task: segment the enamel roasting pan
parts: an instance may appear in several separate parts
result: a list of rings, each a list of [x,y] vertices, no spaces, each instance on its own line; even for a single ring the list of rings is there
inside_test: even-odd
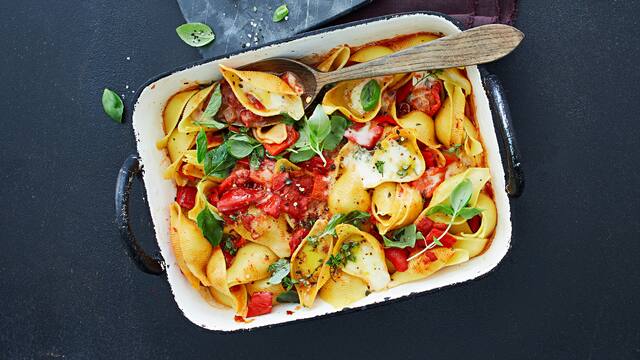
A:
[[[341,44],[354,46],[399,35],[425,31],[447,35],[461,31],[461,26],[453,19],[443,14],[430,12],[416,12],[384,16],[314,31],[239,52],[186,65],[152,78],[137,91],[131,116],[139,155],[133,154],[126,159],[118,174],[115,197],[116,219],[124,245],[130,257],[141,271],[155,275],[165,275],[171,287],[176,303],[186,317],[195,324],[207,329],[219,331],[233,331],[273,325],[351,311],[410,297],[480,277],[496,267],[510,249],[511,227],[509,196],[516,197],[523,191],[524,179],[520,164],[520,157],[513,131],[511,118],[504,91],[497,77],[476,66],[467,67],[468,77],[472,84],[476,114],[490,169],[498,214],[498,221],[493,241],[487,251],[465,263],[443,269],[428,278],[381,292],[375,292],[342,310],[336,310],[318,298],[311,309],[296,309],[297,304],[283,304],[275,307],[272,313],[254,318],[249,322],[237,322],[231,309],[211,306],[188,283],[180,271],[170,246],[169,233],[169,206],[174,201],[176,190],[172,181],[163,179],[162,172],[170,164],[166,153],[156,149],[155,142],[164,136],[162,125],[162,111],[168,99],[175,93],[194,83],[208,83],[221,77],[218,68],[219,62],[234,67],[271,57],[282,56],[295,58],[324,53]],[[137,243],[129,223],[128,202],[133,178],[142,174],[160,254],[155,256],[148,255]],[[495,129],[497,129],[505,159],[503,165]],[[294,312],[287,316],[287,310]]]

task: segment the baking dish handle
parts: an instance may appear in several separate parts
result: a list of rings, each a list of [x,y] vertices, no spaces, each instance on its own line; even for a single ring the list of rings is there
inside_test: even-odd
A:
[[[512,197],[517,197],[521,195],[524,187],[524,174],[521,165],[521,156],[517,144],[513,127],[512,119],[504,89],[498,77],[485,71],[484,72],[484,84],[490,103],[495,125],[498,129],[500,138],[506,155],[506,190],[508,195]]]
[[[119,171],[117,179],[115,195],[116,221],[120,234],[122,240],[129,256],[140,270],[146,273],[156,275],[160,275],[165,272],[164,261],[159,257],[153,257],[145,253],[133,234],[129,219],[129,199],[133,178],[141,174],[141,168],[137,155],[131,154],[125,161]]]

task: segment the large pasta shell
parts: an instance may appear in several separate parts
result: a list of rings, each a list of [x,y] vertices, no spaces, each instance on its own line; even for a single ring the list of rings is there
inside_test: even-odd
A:
[[[355,259],[347,261],[341,271],[364,280],[372,290],[379,291],[385,288],[390,280],[389,273],[386,265],[384,251],[381,245],[375,237],[368,233],[361,231],[355,226],[347,224],[336,225],[336,232],[338,240],[334,246],[333,253],[338,254],[343,244],[350,243],[357,243],[358,245],[350,250]]]
[[[438,36],[430,34],[414,34],[412,35],[403,37],[397,41],[391,42],[389,46],[393,51],[398,51],[424,43],[438,39]]]
[[[206,99],[211,93],[214,88],[218,84],[213,84],[199,91],[194,96],[190,98],[186,105],[180,121],[178,125],[178,130],[181,132],[196,132],[200,130],[200,126],[194,124],[193,122],[199,119],[204,109],[204,103]]]
[[[312,306],[318,292],[321,287],[325,284],[329,277],[329,269],[326,263],[331,253],[333,242],[333,236],[327,235],[320,238],[315,238],[318,235],[324,230],[327,224],[326,220],[317,220],[307,236],[303,240],[294,252],[291,258],[291,278],[297,282],[296,287],[301,304],[306,307]],[[316,241],[309,241],[310,237],[313,237]]]
[[[366,282],[358,277],[339,271],[337,273],[332,275],[330,279],[323,286],[319,293],[320,298],[330,304],[335,308],[340,309],[345,307],[354,302],[363,298],[368,294],[369,288]]]
[[[372,120],[377,114],[381,107],[381,98],[385,88],[396,81],[401,75],[396,75],[392,76],[386,76],[369,79],[363,79],[343,81],[337,84],[325,94],[322,103],[323,109],[327,114],[331,114],[337,110],[353,121],[358,122],[366,122]],[[375,108],[369,111],[364,110],[361,103],[360,95],[364,87],[369,80],[375,80],[381,88],[379,99]]]
[[[263,213],[262,211],[254,207],[248,209],[247,213],[255,217],[251,224],[251,228],[247,229],[242,223],[236,222],[233,226],[234,230],[242,237],[253,242],[267,247],[279,257],[288,257],[292,254],[289,245],[290,234],[287,231],[287,223],[284,215],[281,215],[276,219]]]
[[[229,287],[239,284],[245,284],[257,280],[264,279],[270,276],[268,269],[270,265],[279,259],[268,247],[254,243],[249,243],[239,248],[231,265],[227,270],[227,283]]]
[[[304,109],[301,97],[284,81],[277,76],[269,73],[252,71],[239,71],[220,64],[220,70],[223,76],[230,85],[232,90],[242,105],[254,113],[261,116],[273,116],[285,113],[297,120],[301,118],[304,114]],[[249,99],[247,95],[249,93],[262,104],[264,108],[258,108]]]
[[[377,221],[376,225],[379,233],[383,235],[392,230],[400,228],[413,222],[418,216],[423,208],[423,200],[420,191],[406,184],[396,183],[384,183],[375,188],[372,197],[372,213]]]
[[[370,61],[374,59],[388,55],[393,53],[393,50],[388,47],[377,45],[373,45],[371,46],[367,46],[355,52],[350,58],[351,61],[359,63]]]
[[[157,148],[160,149],[166,147],[171,134],[178,124],[184,109],[189,99],[197,93],[197,90],[186,91],[180,92],[172,96],[167,103],[163,112],[163,127],[166,135],[156,143]]]
[[[465,134],[464,129],[464,111],[466,103],[465,95],[461,88],[445,81],[444,85],[448,95],[437,115],[436,114],[435,125],[436,135],[439,141],[447,147],[462,143]]]
[[[200,280],[194,276],[189,269],[184,259],[180,245],[180,239],[178,231],[180,224],[180,212],[181,210],[178,204],[174,203],[170,206],[170,243],[176,259],[176,261],[181,271],[191,286],[198,290],[200,287]]]

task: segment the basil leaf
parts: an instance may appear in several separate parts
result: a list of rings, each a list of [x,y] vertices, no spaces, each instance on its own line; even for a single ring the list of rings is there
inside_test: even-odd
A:
[[[281,120],[280,122],[286,125],[294,125],[297,121],[290,116],[286,113],[281,113],[280,116],[281,116]]]
[[[237,159],[241,159],[249,156],[252,152],[257,146],[246,142],[234,140],[228,140],[227,142],[228,146],[228,150],[231,155]]]
[[[474,208],[467,207],[462,209],[458,212],[458,216],[462,217],[466,220],[468,220],[482,213],[482,209]]]
[[[188,23],[180,25],[176,28],[176,32],[181,39],[187,44],[193,47],[200,47],[206,45],[210,43],[215,39],[215,35],[212,30],[208,25],[201,23]]]
[[[209,210],[206,206],[198,215],[196,220],[198,226],[201,230],[204,237],[210,242],[212,246],[216,246],[220,244],[223,236],[223,225],[221,219]]]
[[[324,111],[321,105],[317,105],[311,116],[307,120],[309,135],[310,142],[319,144],[328,136],[331,131],[331,123],[328,117]]]
[[[205,132],[201,129],[198,134],[196,138],[197,160],[198,163],[202,163],[204,160],[207,150],[208,142],[207,137]]]
[[[360,95],[360,99],[362,107],[366,111],[370,111],[374,109],[377,105],[379,101],[381,89],[379,83],[374,79],[370,79],[364,86]]]
[[[388,248],[399,248],[414,247],[417,240],[423,240],[424,237],[422,233],[418,231],[415,224],[411,224],[393,232],[392,239],[383,236],[384,245]]]
[[[350,224],[355,225],[359,225],[365,221],[370,219],[370,214],[367,212],[358,210],[354,210],[345,215],[345,216],[342,221],[342,223]]]
[[[288,291],[281,293],[276,297],[276,301],[280,303],[298,303],[300,302],[299,297],[297,291],[293,290],[288,290]]]
[[[298,282],[296,280],[291,278],[290,276],[286,276],[286,277],[282,279],[281,283],[285,290],[289,291],[289,290],[293,289],[294,285]]]
[[[325,228],[319,235],[315,236],[315,238],[320,238],[324,236],[329,235],[336,236],[335,227],[340,224],[349,224],[356,225],[365,221],[370,218],[370,214],[367,212],[356,210],[354,210],[346,214],[334,214],[327,224]]]
[[[305,118],[305,123],[303,127],[299,129],[299,137],[295,144],[294,145],[295,148],[304,148],[309,146],[309,128]]]
[[[376,170],[381,174],[385,173],[384,172],[384,161],[376,161],[375,164]]]
[[[279,6],[274,12],[272,19],[273,22],[279,22],[283,20],[289,13],[289,11],[286,4],[282,4],[284,5]]]
[[[257,170],[260,166],[265,155],[265,150],[263,146],[259,146],[251,153],[250,162],[250,168],[253,170]]]
[[[268,266],[268,271],[272,274],[268,281],[270,285],[280,284],[283,279],[289,274],[290,270],[290,263],[286,259],[282,258]]]
[[[334,150],[342,139],[346,130],[349,125],[349,121],[341,116],[335,115],[330,117],[331,130],[329,134],[325,139],[323,149],[330,150]]]
[[[228,176],[229,169],[235,166],[236,159],[229,154],[227,149],[228,145],[224,142],[223,144],[214,149],[207,152],[205,156],[204,163],[204,171],[206,176],[211,176],[220,178],[224,178]]]
[[[220,86],[218,83],[212,93],[208,104],[201,116],[201,118],[213,118],[218,112],[221,106],[222,102],[222,98]]]
[[[124,109],[123,103],[120,97],[113,91],[109,89],[105,88],[103,92],[102,99],[102,104],[104,112],[113,120],[119,123],[122,123],[122,117]]]
[[[472,195],[473,191],[473,187],[471,182],[469,179],[465,179],[458,184],[450,194],[450,202],[451,206],[455,213],[459,212],[463,208],[467,205]]]
[[[453,216],[454,212],[454,210],[450,207],[452,206],[444,205],[436,205],[428,210],[425,214],[427,215],[431,215],[437,213],[442,213],[448,215]]]
[[[300,150],[295,153],[291,153],[289,157],[289,160],[294,163],[297,163],[309,160],[310,159],[317,154],[314,151],[310,149],[305,149],[307,150]]]
[[[227,124],[216,120],[212,118],[209,118],[205,119],[201,118],[200,120],[196,121],[193,122],[194,125],[197,125],[202,127],[211,128],[219,130],[227,127]]]

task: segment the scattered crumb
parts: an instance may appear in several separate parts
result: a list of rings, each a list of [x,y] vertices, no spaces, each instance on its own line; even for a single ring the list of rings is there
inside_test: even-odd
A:
[[[288,16],[285,16],[284,19],[286,22],[288,20]]]
[[[128,61],[132,58],[129,56],[127,56],[126,59]]]
[[[129,87],[129,85],[125,85],[125,89],[128,89]]]
[[[257,7],[255,6],[253,6],[253,11],[256,12],[257,11]]]

